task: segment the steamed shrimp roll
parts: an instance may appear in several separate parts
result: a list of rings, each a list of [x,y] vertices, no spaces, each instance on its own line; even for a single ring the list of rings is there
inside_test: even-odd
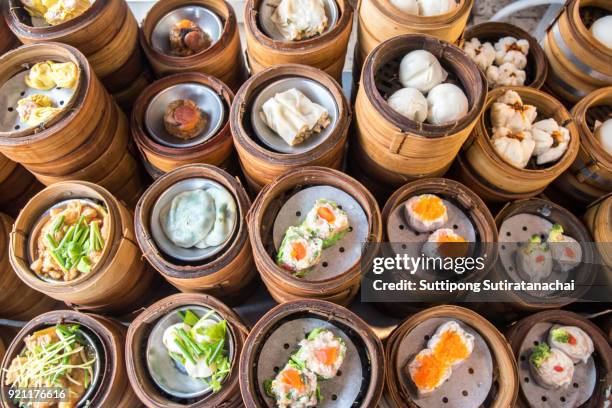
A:
[[[318,199],[313,207],[306,216],[304,223],[304,227],[313,232],[314,235],[323,240],[323,248],[327,248],[333,245],[347,233],[350,227],[347,213],[338,206],[334,201],[323,199]]]
[[[287,229],[277,255],[277,264],[283,268],[295,273],[297,277],[303,275],[311,268],[319,262],[321,255],[323,245],[323,241],[316,237],[312,237],[307,229],[300,227],[296,227],[292,226]]]
[[[346,346],[344,341],[330,330],[318,328],[309,333],[308,337],[299,343],[300,347],[294,358],[304,364],[306,368],[316,374],[323,379],[330,379],[336,376],[346,356]]]
[[[277,375],[273,380],[269,380],[265,382],[264,387],[267,395],[275,400],[277,408],[307,408],[316,406],[320,397],[320,393],[316,375],[305,368],[301,367],[290,361]]]

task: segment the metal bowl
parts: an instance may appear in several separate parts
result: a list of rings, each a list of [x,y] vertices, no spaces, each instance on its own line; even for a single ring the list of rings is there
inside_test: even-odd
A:
[[[237,225],[238,211],[237,213],[227,240],[222,244],[217,246],[200,249],[201,248],[183,248],[176,245],[168,239],[161,225],[160,219],[162,212],[167,210],[170,206],[173,199],[177,194],[187,191],[199,189],[207,189],[214,187],[229,192],[223,185],[214,181],[202,178],[190,178],[178,182],[170,187],[161,194],[154,205],[151,213],[150,224],[151,234],[155,243],[163,252],[172,257],[183,261],[190,262],[202,261],[213,256],[223,250],[233,236]]]
[[[189,20],[197,24],[202,30],[208,34],[211,40],[211,46],[220,39],[223,31],[223,23],[220,17],[212,11],[202,6],[189,5],[177,8],[164,15],[156,24],[151,35],[151,46],[159,52],[167,55],[171,55],[169,36],[171,28],[179,21],[185,19]]]
[[[267,146],[273,150],[278,152],[290,154],[297,154],[306,152],[311,150],[325,141],[335,129],[339,115],[338,107],[332,93],[319,82],[303,77],[290,77],[273,82],[265,87],[256,95],[251,108],[251,122],[255,132],[259,139]],[[270,128],[266,125],[261,117],[261,113],[263,104],[278,93],[284,92],[293,88],[300,91],[313,102],[323,106],[329,114],[330,124],[318,134],[314,134],[300,144],[293,146],[289,145]]]
[[[209,87],[198,83],[189,82],[171,86],[163,90],[153,97],[147,107],[145,114],[145,126],[150,136],[157,142],[166,146],[179,148],[184,147],[191,147],[204,142],[214,136],[219,130],[222,127],[225,115],[225,110],[223,101],[220,96]],[[171,135],[166,129],[163,120],[166,108],[170,103],[179,99],[190,99],[196,104],[206,117],[207,121],[206,126],[202,132],[194,138],[186,140]]]
[[[260,27],[267,36],[274,40],[288,42],[279,31],[271,18],[280,0],[263,0],[260,5],[258,14]],[[322,35],[332,30],[335,26],[339,17],[339,11],[338,6],[335,0],[323,0],[323,3],[328,22],[327,26],[321,35]]]
[[[150,334],[147,343],[146,355],[147,367],[152,378],[156,385],[169,394],[178,398],[192,398],[199,397],[210,392],[212,388],[200,380],[191,378],[169,355],[162,341],[164,331],[170,326],[182,321],[178,314],[179,311],[185,311],[188,309],[196,313],[201,317],[208,313],[211,309],[205,307],[192,305],[180,307],[174,310],[158,320]],[[232,337],[228,330],[226,341],[228,345],[229,356],[230,362],[234,357],[234,343]],[[210,318],[218,322],[224,319],[217,313],[213,313]]]

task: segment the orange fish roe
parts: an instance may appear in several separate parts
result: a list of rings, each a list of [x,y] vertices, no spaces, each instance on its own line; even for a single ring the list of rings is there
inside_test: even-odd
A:
[[[426,194],[422,196],[413,204],[412,209],[421,219],[429,221],[438,219],[443,216],[446,212],[446,208],[440,198],[436,196],[430,194]]]
[[[416,358],[420,365],[418,369],[412,374],[412,380],[419,389],[424,391],[431,390],[437,387],[441,379],[445,377],[450,367],[450,365],[439,359],[433,354],[419,354]]]
[[[444,331],[441,336],[433,351],[435,358],[449,365],[456,363],[469,357],[469,351],[465,343],[459,334],[454,331]]]

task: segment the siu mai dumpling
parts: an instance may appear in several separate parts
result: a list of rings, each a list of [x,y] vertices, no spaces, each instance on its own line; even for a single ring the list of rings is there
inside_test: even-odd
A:
[[[535,106],[524,104],[519,94],[512,90],[508,90],[493,103],[490,112],[490,117],[493,128],[504,127],[509,128],[513,131],[522,131],[530,128],[537,116],[537,111]]]
[[[271,17],[272,20],[283,37],[290,41],[297,41],[310,38],[323,33],[328,24],[328,20],[322,0],[281,0]]]
[[[467,359],[473,351],[475,340],[474,336],[466,332],[456,321],[451,320],[440,325],[434,334],[428,342],[427,347],[432,350],[437,358],[447,364],[453,366],[458,365]]]
[[[285,142],[291,146],[299,144],[315,133],[319,133],[330,124],[329,114],[324,107],[313,102],[297,89],[293,88],[277,94],[264,103],[262,107],[261,117],[265,124],[277,133]]]
[[[88,0],[58,0],[49,7],[44,15],[45,21],[51,25],[57,25],[65,22],[77,17],[85,12],[92,4]]]
[[[430,394],[441,386],[449,379],[452,374],[452,370],[451,366],[440,359],[436,356],[433,350],[428,348],[419,352],[409,364],[407,370],[410,377],[419,395],[424,396]]]
[[[199,189],[179,193],[173,198],[169,209],[162,213],[160,221],[165,234],[174,244],[180,247],[187,248],[193,247],[204,239],[212,229],[215,222],[215,203],[213,197],[206,191]]]
[[[552,347],[557,348],[564,352],[567,356],[571,358],[574,363],[586,363],[588,359],[594,351],[594,345],[590,336],[583,330],[575,326],[562,326],[550,330],[549,335],[549,342]]]
[[[423,243],[422,251],[428,258],[453,258],[462,257],[467,254],[469,244],[464,237],[454,232],[454,230],[450,228],[442,228],[435,231],[429,236],[427,242]]]
[[[49,90],[57,86],[53,77],[51,66],[52,61],[44,61],[35,64],[32,66],[24,78],[24,82],[28,87],[39,90]]]
[[[519,273],[523,279],[528,282],[543,282],[551,275],[553,268],[553,258],[549,246],[542,242],[540,235],[533,235],[527,243],[517,250],[516,255],[516,266]]]
[[[555,263],[561,271],[566,272],[574,268],[579,265],[582,259],[582,248],[579,242],[573,238],[564,234],[563,227],[559,224],[554,224],[548,235],[547,241],[551,249],[552,256]]]
[[[215,209],[215,218],[213,227],[205,239],[194,245],[198,248],[206,248],[220,245],[226,242],[232,232],[233,226],[236,221],[237,214],[235,201],[231,194],[225,190],[217,188],[211,188],[205,191],[213,198]]]
[[[61,108],[53,107],[53,102],[47,95],[39,94],[33,94],[19,100],[17,104],[17,112],[21,121],[26,123],[30,127],[38,126],[48,121],[62,110]]]
[[[530,358],[530,369],[535,378],[537,383],[543,387],[549,389],[565,388],[571,383],[574,372],[574,363],[563,351],[555,347],[551,348],[545,343],[541,343],[533,348]]]
[[[405,207],[406,218],[413,229],[419,232],[429,232],[441,228],[448,220],[448,212],[446,206],[441,198],[432,194],[424,194],[412,197],[406,202]]]
[[[493,146],[498,155],[505,161],[514,166],[520,168],[526,168],[535,147],[535,142],[532,137],[530,132],[526,131],[520,131],[514,132],[508,128],[496,128],[492,138]]]

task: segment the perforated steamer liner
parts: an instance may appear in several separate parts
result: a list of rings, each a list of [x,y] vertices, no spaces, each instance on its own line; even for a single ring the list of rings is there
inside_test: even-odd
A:
[[[316,327],[328,328],[347,342],[347,354],[338,376],[332,379],[319,382],[325,399],[318,404],[319,407],[346,407],[355,404],[362,407],[375,407],[380,400],[383,388],[383,378],[385,367],[382,344],[367,324],[349,310],[326,301],[314,300],[303,300],[289,302],[276,307],[266,314],[254,327],[248,337],[240,360],[240,384],[244,402],[247,408],[271,408],[275,406],[274,401],[263,393],[262,384],[265,380],[275,376],[275,368],[282,369],[290,354],[296,350],[296,343],[303,339],[305,334]]]

